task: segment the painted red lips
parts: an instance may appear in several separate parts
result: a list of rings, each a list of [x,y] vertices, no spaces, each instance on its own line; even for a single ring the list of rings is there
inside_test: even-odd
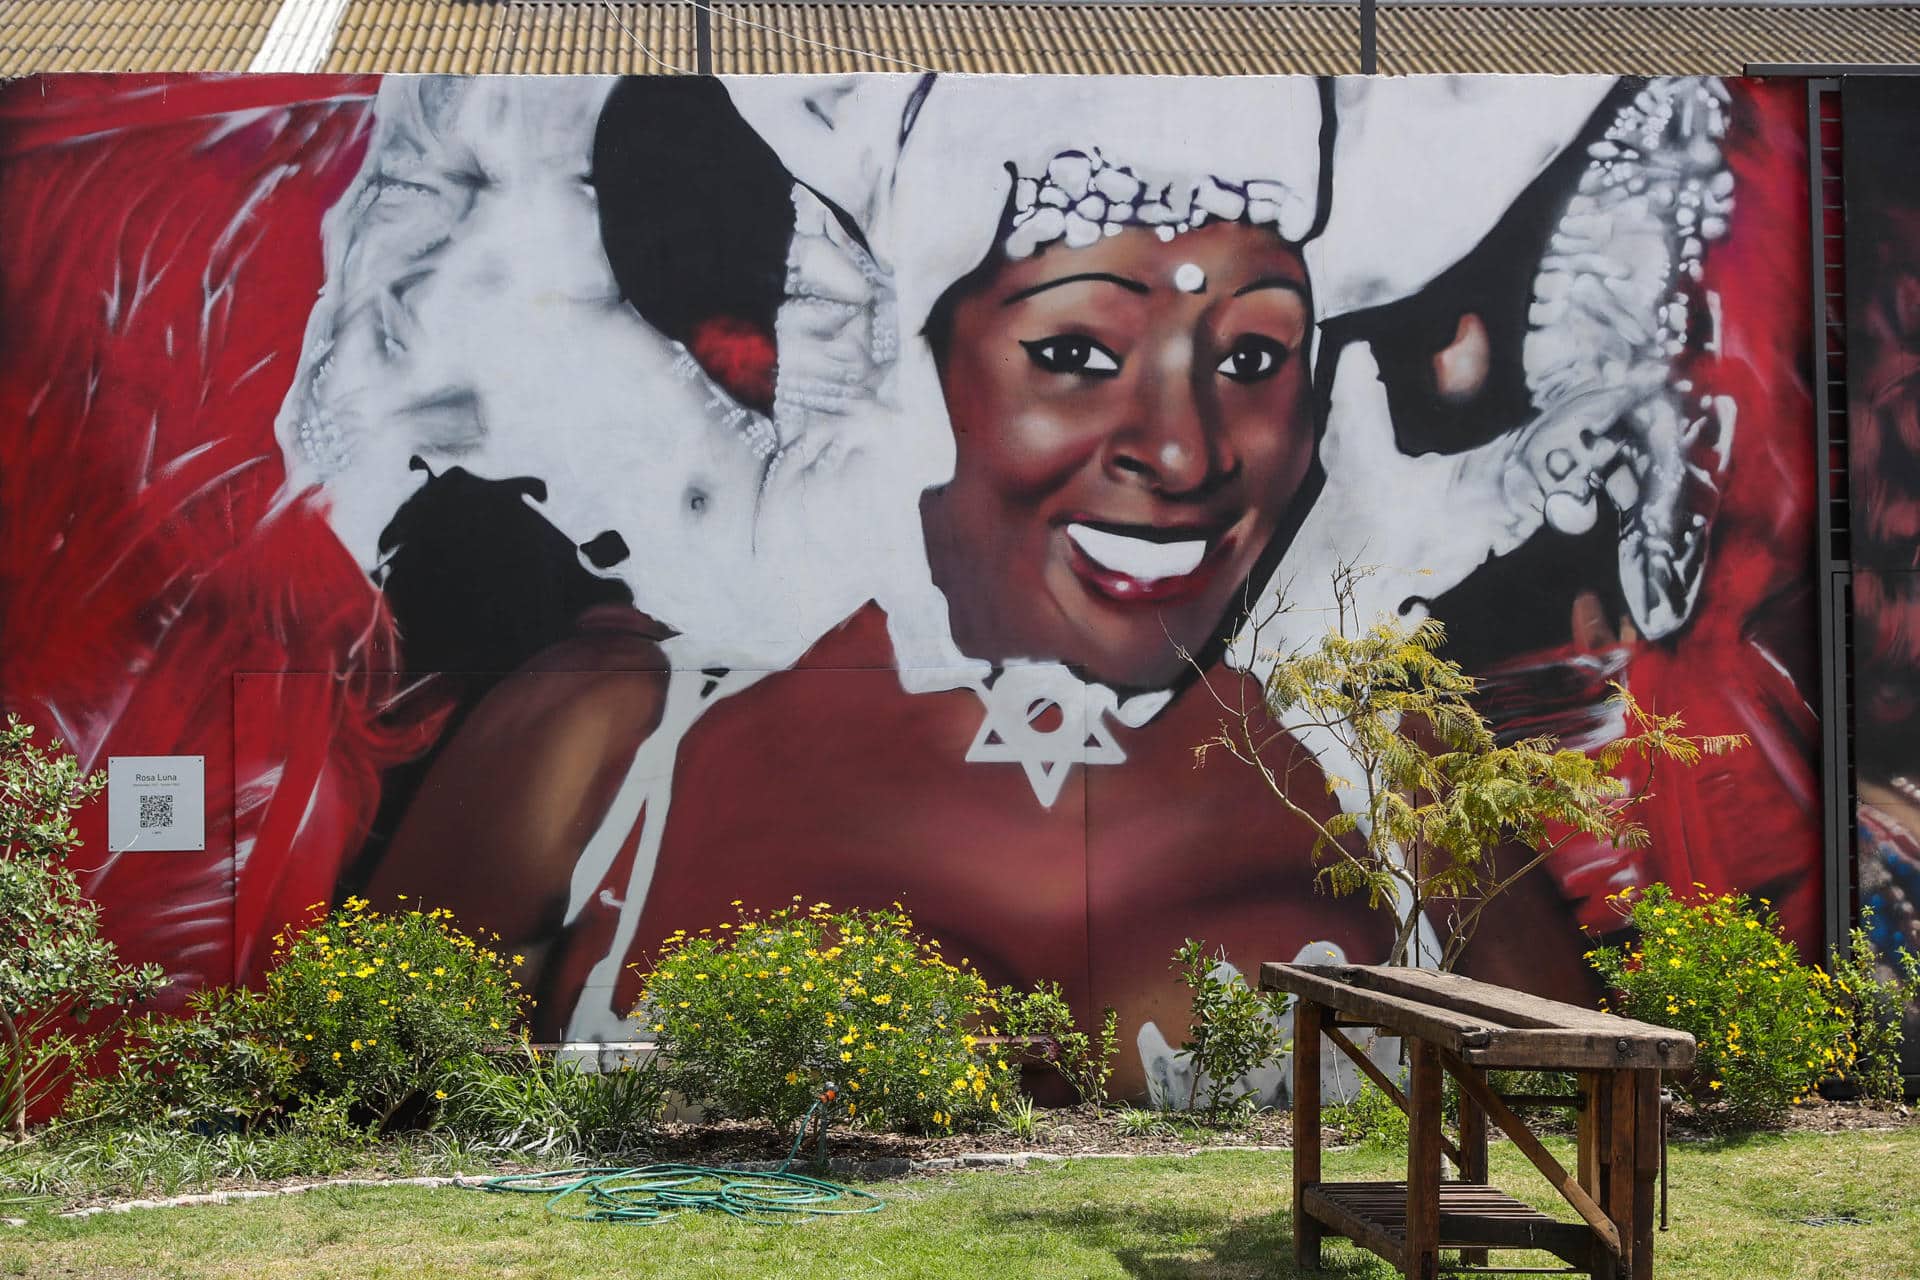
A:
[[[1118,604],[1168,604],[1192,598],[1207,589],[1230,552],[1233,540],[1222,525],[1192,526],[1130,525],[1075,519],[1064,522],[1061,530],[1067,544],[1069,563],[1076,575],[1099,596]]]

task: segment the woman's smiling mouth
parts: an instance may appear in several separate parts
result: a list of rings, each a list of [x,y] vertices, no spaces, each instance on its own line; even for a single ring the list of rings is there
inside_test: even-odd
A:
[[[1229,541],[1219,528],[1173,528],[1145,525],[1105,525],[1073,520],[1064,525],[1071,567],[1079,578],[1101,596],[1118,603],[1164,603],[1189,597],[1207,584]]]

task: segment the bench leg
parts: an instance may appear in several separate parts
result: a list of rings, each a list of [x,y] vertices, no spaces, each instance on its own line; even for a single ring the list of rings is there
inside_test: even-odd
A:
[[[1634,1137],[1636,1106],[1634,1094],[1634,1071],[1618,1070],[1604,1076],[1607,1093],[1607,1125],[1603,1131],[1605,1154],[1601,1159],[1607,1168],[1607,1198],[1600,1203],[1620,1231],[1620,1275],[1638,1277],[1638,1260],[1634,1255],[1638,1235],[1634,1230]]]
[[[1631,1274],[1634,1280],[1651,1280],[1653,1272],[1652,1259],[1655,1224],[1655,1202],[1659,1165],[1660,1127],[1659,1098],[1661,1073],[1658,1069],[1633,1071],[1635,1101],[1633,1211]]]
[[[1322,1007],[1302,997],[1296,997],[1293,1030],[1293,1119],[1292,1142],[1294,1248],[1296,1268],[1317,1270],[1321,1264],[1322,1225],[1308,1214],[1303,1203],[1304,1189],[1321,1181],[1321,1127],[1320,1064]]]
[[[1405,1276],[1410,1280],[1435,1280],[1438,1274],[1439,1213],[1438,1204],[1441,1170],[1441,1127],[1443,1112],[1442,1069],[1436,1047],[1416,1037],[1409,1040],[1411,1068],[1409,1084],[1410,1124],[1407,1188]]]
[[[1462,1088],[1458,1098],[1459,1151],[1461,1155],[1460,1180],[1465,1183],[1486,1185],[1489,1181],[1487,1116],[1476,1100]],[[1487,1266],[1490,1252],[1485,1249],[1466,1249],[1461,1252],[1461,1263],[1470,1266]],[[1486,1074],[1478,1068],[1468,1068],[1483,1080]]]

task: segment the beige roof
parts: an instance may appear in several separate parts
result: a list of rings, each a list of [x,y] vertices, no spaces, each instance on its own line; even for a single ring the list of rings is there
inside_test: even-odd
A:
[[[604,3],[475,3],[470,0],[350,0],[324,70],[356,72],[488,73],[651,72],[692,70],[694,66],[694,9],[688,4]]]
[[[1347,72],[1357,70],[1355,4],[1020,4],[718,3],[710,10],[712,69],[720,73],[925,68],[962,71],[1210,73]],[[1920,5],[1763,7],[1724,5],[1501,5],[1390,3],[1379,7],[1379,68],[1385,72],[1739,72],[1746,63],[1920,63]],[[347,0],[329,44],[322,30],[315,69],[348,72],[656,72],[695,69],[695,7],[690,3],[624,3],[577,0]],[[0,75],[69,70],[235,70],[249,67],[282,7],[327,10],[320,0],[0,0]]]
[[[79,70],[153,71],[158,70],[245,70],[261,46],[280,0],[59,0],[0,0],[0,76]]]

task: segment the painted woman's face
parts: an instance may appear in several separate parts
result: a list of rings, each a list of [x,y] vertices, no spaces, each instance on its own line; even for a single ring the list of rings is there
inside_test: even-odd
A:
[[[1214,636],[1293,501],[1309,468],[1314,440],[1305,347],[1312,316],[1304,263],[1270,229],[1216,222],[1163,242],[1148,228],[1129,228],[1082,249],[1059,245],[1005,266],[954,304],[941,376],[958,451],[954,479],[922,500],[930,567],[949,601],[955,640],[970,657],[1055,660],[1078,666],[1091,678],[1126,690],[1165,687],[1183,672],[1176,646],[1195,652]]]

